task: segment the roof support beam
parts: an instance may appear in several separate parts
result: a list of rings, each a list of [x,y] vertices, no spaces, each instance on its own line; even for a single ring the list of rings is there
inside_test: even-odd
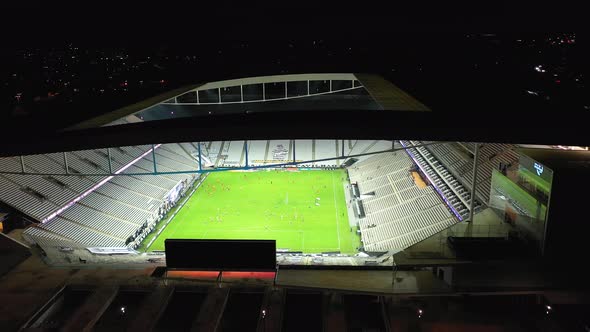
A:
[[[327,293],[323,295],[323,306],[324,326],[324,331],[330,332],[335,331],[343,331],[347,330],[347,325],[344,311],[343,306],[343,302],[342,295],[338,293]]]
[[[153,169],[155,175],[157,172],[156,157],[155,153],[155,149],[156,149],[154,144],[152,144],[152,150],[151,148],[153,163]]]
[[[246,139],[244,142],[245,161],[245,167],[249,167],[248,150],[248,142]]]
[[[474,207],[476,198],[477,176],[478,166],[478,159],[479,149],[480,143],[476,143],[474,151],[473,168],[472,184],[470,201],[469,214],[468,222],[473,222],[474,211]]]
[[[269,288],[266,292],[264,296],[256,331],[258,332],[273,331],[280,331],[281,327],[284,307],[285,295],[284,290],[280,289],[274,290]]]
[[[202,169],[202,163],[201,146],[201,142],[198,142],[198,159],[199,171],[203,170]]]
[[[112,163],[111,152],[110,148],[107,148],[108,162],[109,175],[110,174],[114,173],[112,171]]]
[[[138,314],[129,326],[128,331],[140,332],[147,331],[152,331],[168,305],[174,293],[174,287],[157,287],[155,291],[149,294],[142,304],[138,311]]]
[[[229,288],[211,288],[204,302],[201,306],[201,309],[191,327],[191,331],[216,331],[218,327],[229,296]]]
[[[22,155],[19,157],[20,161],[21,169],[21,173],[23,173],[24,175],[25,171],[25,164],[23,156]]]
[[[67,152],[63,152],[63,157],[65,169],[65,173],[66,175],[69,174],[69,168],[68,163]]]
[[[374,155],[389,152],[399,151],[415,147],[425,146],[438,144],[442,144],[445,142],[434,142],[422,144],[410,145],[406,147],[401,147],[394,149],[387,149],[379,151],[356,154],[352,154],[347,156],[338,156],[318,159],[314,158],[309,160],[297,161],[291,161],[283,163],[265,165],[241,167],[223,167],[211,169],[188,170],[174,171],[164,171],[158,172],[157,169],[151,173],[146,171],[142,173],[130,172],[123,173],[123,171],[132,165],[140,159],[145,157],[151,153],[153,158],[155,155],[154,151],[151,149],[145,152],[144,154],[122,168],[111,174],[111,178],[115,176],[132,176],[155,175],[186,174],[196,174],[232,170],[240,170],[263,169],[287,166],[303,165],[317,162],[337,160],[357,157]],[[77,176],[109,176],[109,174],[103,173],[47,173],[27,172],[28,175],[64,176],[62,175]],[[0,171],[0,174],[23,174],[17,171],[11,172],[6,172]],[[161,144],[155,145],[155,149],[161,146]]]
[[[97,289],[76,311],[68,320],[61,330],[62,331],[91,331],[96,323],[112,302],[118,293],[118,286],[105,286]]]

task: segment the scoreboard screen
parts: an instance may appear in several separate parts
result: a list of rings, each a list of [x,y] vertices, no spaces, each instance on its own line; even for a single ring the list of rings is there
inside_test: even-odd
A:
[[[165,239],[165,246],[166,260],[168,269],[199,270],[232,271],[275,271],[276,267],[276,240],[206,240],[184,239]]]

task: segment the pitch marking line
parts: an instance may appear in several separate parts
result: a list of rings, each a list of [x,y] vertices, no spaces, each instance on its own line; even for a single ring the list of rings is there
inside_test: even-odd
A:
[[[331,173],[331,177],[333,188],[333,196],[335,207],[335,211],[337,226],[338,246],[339,250],[341,250],[341,245],[339,228],[339,224],[338,207],[335,192],[334,175],[335,174]]]
[[[192,199],[196,192],[202,185],[207,178],[207,177],[203,178],[197,186],[197,187],[193,189],[189,195],[183,200],[181,204],[171,217],[167,220],[160,221],[165,225],[159,230],[155,231],[161,233],[154,238],[153,238],[145,248],[146,253],[151,247],[165,231],[168,227],[171,222],[175,219],[180,210],[184,209],[185,204],[187,204]],[[174,231],[177,229],[175,227]]]
[[[178,229],[179,225],[181,224],[184,219],[184,215],[182,219],[181,217],[180,220],[177,220],[175,227],[172,231],[172,233],[169,238],[173,238],[174,235]],[[197,194],[196,190],[191,196],[186,203],[192,203],[190,202],[195,194]],[[195,201],[190,205],[195,204],[200,200],[201,196],[199,196],[201,195],[197,196]],[[182,209],[181,210],[185,208],[183,205],[180,209]],[[181,212],[180,210],[176,212],[178,213]],[[162,236],[164,232],[161,232],[163,233],[159,235]],[[189,206],[185,207],[187,208],[191,207]],[[199,189],[201,188],[196,188]]]

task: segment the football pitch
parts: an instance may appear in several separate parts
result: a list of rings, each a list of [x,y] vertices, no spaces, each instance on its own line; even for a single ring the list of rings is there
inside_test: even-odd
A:
[[[199,239],[276,239],[278,248],[309,253],[317,253],[333,251],[349,254],[358,252],[360,241],[355,228],[350,228],[344,191],[346,175],[344,170],[318,170],[300,171],[278,170],[264,170],[252,172],[238,172],[234,171],[212,172],[188,200],[148,250],[164,250],[164,240],[168,238]]]

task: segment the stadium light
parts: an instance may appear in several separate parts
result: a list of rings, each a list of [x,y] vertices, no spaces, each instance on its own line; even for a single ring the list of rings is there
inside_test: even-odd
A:
[[[66,210],[96,190],[109,181],[114,178],[114,175],[111,175],[102,180],[98,183],[65,205],[61,208],[54,212],[40,222],[45,223],[53,219]],[[158,144],[141,155],[114,173],[116,175],[121,173],[140,160],[146,156],[154,150],[160,147],[163,144]]]

